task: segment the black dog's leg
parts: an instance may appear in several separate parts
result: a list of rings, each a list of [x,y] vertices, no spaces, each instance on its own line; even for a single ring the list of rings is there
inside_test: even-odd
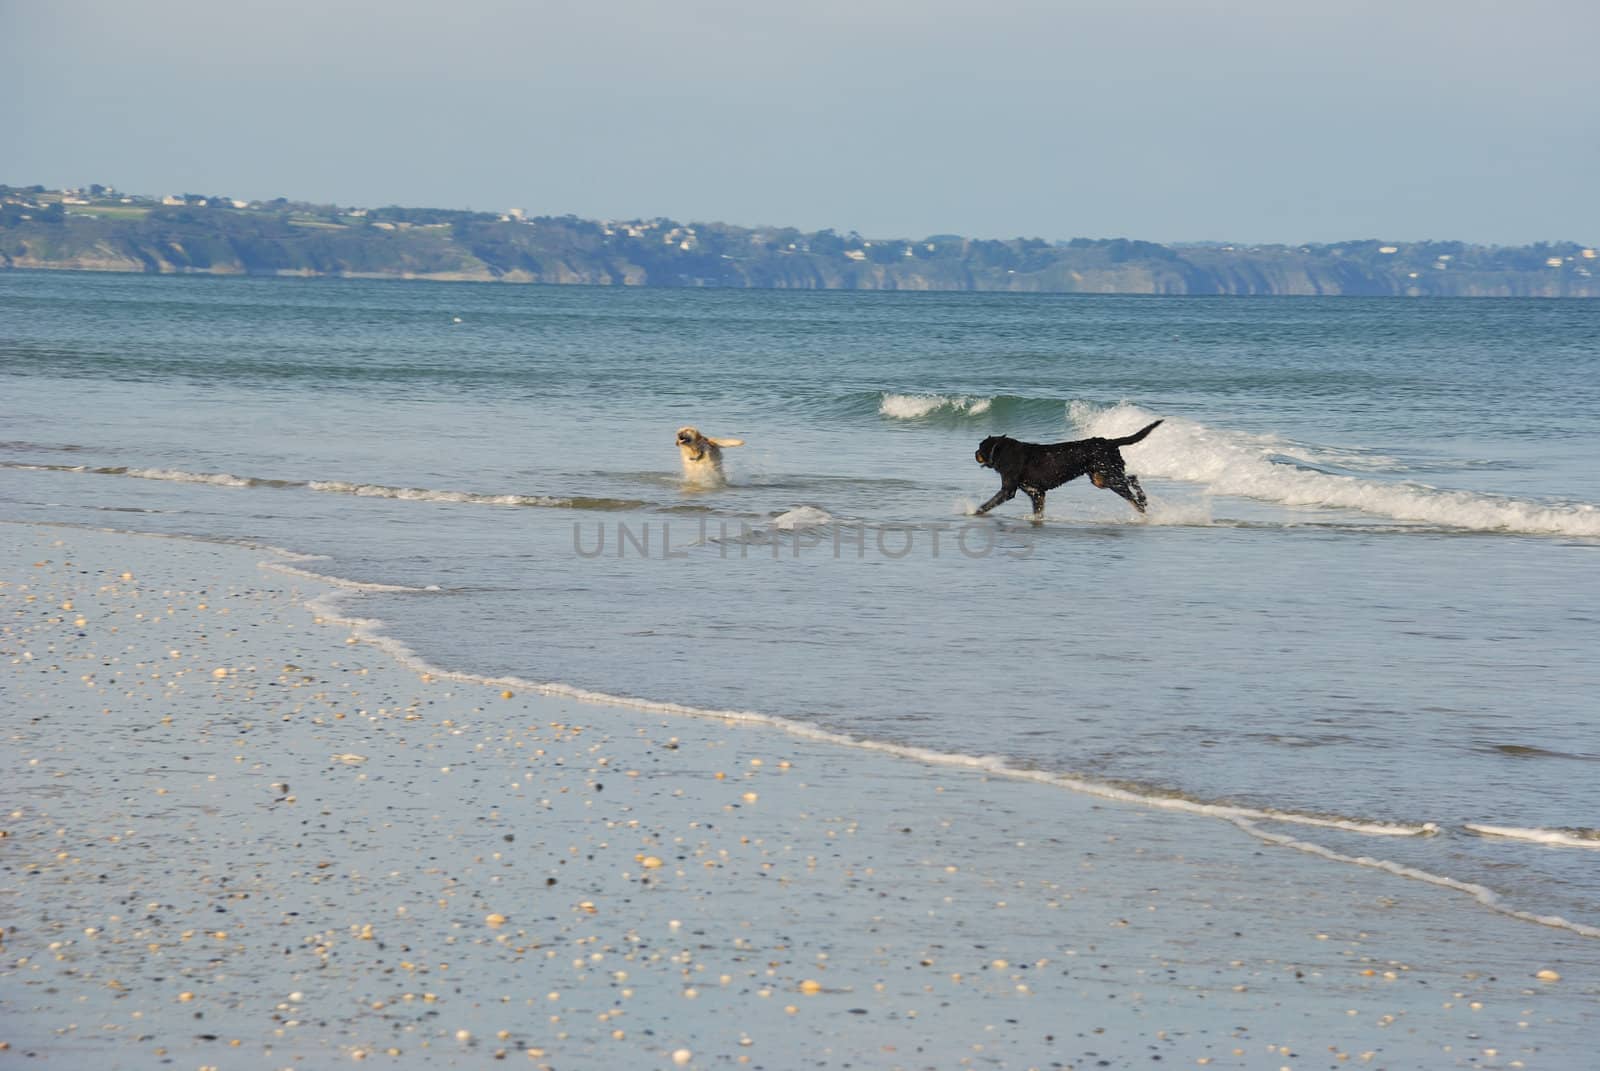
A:
[[[1001,489],[985,503],[975,511],[975,515],[981,516],[1001,504],[1011,499],[1017,493],[1017,485],[1007,482],[1003,482]]]
[[[1127,481],[1134,496],[1132,500],[1134,505],[1142,513],[1146,511],[1147,499],[1141,485],[1135,476],[1127,475]]]
[[[1033,507],[1033,514],[1036,519],[1043,519],[1046,491],[1024,487],[1023,489],[1029,497]]]
[[[1104,485],[1118,494],[1130,503],[1139,512],[1143,514],[1146,510],[1147,499],[1136,477],[1121,472],[1106,477]]]

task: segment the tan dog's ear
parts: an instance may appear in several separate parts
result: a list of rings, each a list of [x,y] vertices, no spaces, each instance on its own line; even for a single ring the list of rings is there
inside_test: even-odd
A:
[[[744,440],[735,438],[708,438],[707,441],[719,447],[736,447],[744,445]]]

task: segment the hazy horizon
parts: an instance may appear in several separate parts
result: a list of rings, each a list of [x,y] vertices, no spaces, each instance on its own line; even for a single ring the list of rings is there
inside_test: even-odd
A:
[[[196,193],[367,206],[398,205],[605,219],[655,218],[860,233],[868,237],[1127,238],[1174,244],[1457,240],[1485,246],[1599,240],[1592,188],[1600,163],[1600,68],[1590,54],[1600,35],[1600,6],[1586,0],[1531,0],[1513,10],[1428,0],[1402,5],[1246,1],[1208,12],[1179,0],[1000,0],[980,11],[949,0],[824,0],[803,10],[706,0],[677,5],[461,0],[447,7],[401,0],[376,15],[350,3],[219,6],[179,0],[125,6],[98,0],[29,4],[0,0],[0,81],[12,131],[5,167],[15,182],[60,187],[100,182],[141,194]]]

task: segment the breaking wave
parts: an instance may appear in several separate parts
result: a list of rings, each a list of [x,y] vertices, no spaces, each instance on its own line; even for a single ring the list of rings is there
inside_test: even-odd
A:
[[[1244,497],[1288,506],[1349,510],[1399,521],[1460,530],[1592,538],[1600,537],[1600,508],[1588,503],[1554,504],[1467,491],[1439,489],[1419,483],[1347,474],[1337,469],[1356,467],[1347,453],[1335,461],[1322,452],[1274,438],[1214,428],[1182,417],[1168,417],[1158,430],[1141,443],[1125,448],[1130,467],[1142,475],[1198,484],[1212,494]],[[1126,403],[1106,408],[1074,401],[1067,413],[1087,436],[1117,437],[1135,431],[1160,415]]]
[[[903,420],[919,420],[936,413],[974,416],[988,413],[993,407],[994,399],[959,396],[883,393],[878,410],[882,416]]]

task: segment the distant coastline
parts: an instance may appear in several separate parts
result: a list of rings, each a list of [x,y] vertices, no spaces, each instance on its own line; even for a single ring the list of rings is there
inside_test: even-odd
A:
[[[1374,240],[1292,245],[1170,245],[1120,238],[1049,242],[1039,239],[982,240],[949,234],[907,239],[661,219],[619,221],[396,207],[370,209],[185,194],[156,198],[133,196],[99,185],[78,189],[0,186],[0,269],[418,279],[483,282],[677,287],[1201,295],[1309,295],[1600,298],[1600,253],[1575,241],[1502,248],[1445,241],[1403,243]]]

